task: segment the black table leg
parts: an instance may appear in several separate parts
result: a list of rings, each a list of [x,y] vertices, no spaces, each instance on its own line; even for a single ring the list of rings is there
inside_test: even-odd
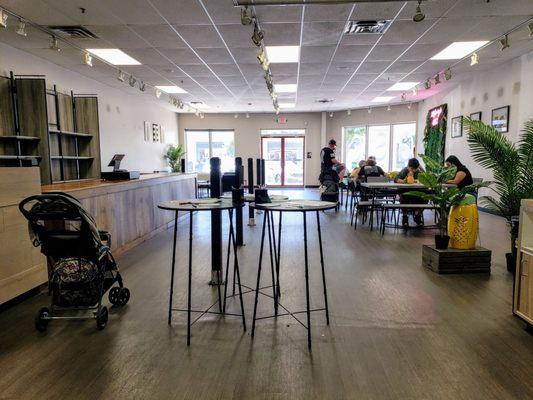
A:
[[[279,215],[278,237],[277,255],[276,272],[277,281],[276,284],[277,288],[277,292],[278,300],[281,296],[280,287],[280,265],[281,243],[282,221],[282,216],[283,214],[280,210]]]
[[[229,282],[229,263],[230,259],[231,239],[231,230],[230,233],[230,237],[228,238],[227,255],[226,264],[225,275],[224,296],[224,302],[222,310],[222,312],[225,312],[226,306],[227,293],[227,289]],[[233,283],[233,286],[235,290],[235,283]],[[230,223],[231,221],[232,220],[230,216]]]
[[[260,281],[262,265],[263,251],[264,245],[265,231],[267,218],[266,211],[264,214],[261,240],[260,249],[257,278],[255,294],[254,308],[253,317],[252,330],[251,335],[253,339],[254,336],[257,311],[258,298],[260,286]]]
[[[274,228],[272,220],[272,216],[273,212],[265,210],[265,212],[267,219],[268,233],[269,249],[271,269],[274,306],[275,315],[279,314],[278,313],[277,295],[276,280],[274,262],[273,246],[272,244],[275,239],[276,238],[272,239]]]
[[[233,225],[233,217],[232,219],[233,210],[229,209],[228,211],[230,215],[230,239],[233,245],[234,259],[234,277],[236,272],[238,291],[239,289],[239,295],[243,325],[243,329],[246,333],[246,325],[244,307],[243,302],[241,281],[240,278],[240,273],[238,261],[237,250],[237,245],[234,232]],[[225,310],[225,304],[224,306],[224,312]]]
[[[322,273],[323,286],[324,296],[325,307],[326,315],[327,325],[329,325],[329,312],[327,294],[327,288],[326,283],[325,272],[322,241],[321,233],[321,229],[319,212],[317,210],[316,214],[317,220],[317,226],[319,242],[320,258]]]
[[[175,262],[176,247],[177,237],[178,212],[179,211],[175,211],[173,239],[172,261],[171,270],[170,296],[169,301],[169,305],[168,322],[169,326],[171,324],[172,312],[173,293],[174,285]]]
[[[188,287],[188,313],[187,342],[187,346],[191,345],[190,344],[191,328],[191,301],[192,267],[192,242],[193,234],[192,236],[193,228],[193,213],[191,210],[190,215],[189,240],[189,264]]]
[[[308,343],[308,348],[311,349],[311,331],[310,308],[310,303],[309,286],[308,259],[307,236],[307,227],[306,214],[307,213],[303,212],[304,232],[304,246],[305,270],[306,292],[306,301],[307,321]]]

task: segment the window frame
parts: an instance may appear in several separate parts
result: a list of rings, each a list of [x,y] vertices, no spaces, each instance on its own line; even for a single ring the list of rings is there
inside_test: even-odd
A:
[[[186,151],[185,158],[188,164],[189,160],[188,154],[190,154],[188,147],[188,143],[187,136],[189,133],[196,132],[208,132],[208,140],[209,158],[212,158],[212,132],[233,132],[233,139],[235,143],[235,129],[185,129],[184,132],[185,150]],[[190,171],[197,173],[203,173],[198,171]],[[230,170],[226,172],[231,172]],[[235,159],[235,154],[234,157]]]
[[[417,121],[404,121],[406,122],[388,123],[357,124],[342,126],[342,135],[341,162],[347,164],[346,153],[346,130],[350,128],[360,128],[364,127],[365,131],[365,159],[367,159],[369,155],[368,151],[369,149],[369,127],[374,126],[389,126],[389,168],[395,169],[393,167],[394,134],[394,127],[400,125],[414,125],[414,148],[416,153],[417,142],[418,136],[418,125]],[[359,160],[355,161],[358,162]]]

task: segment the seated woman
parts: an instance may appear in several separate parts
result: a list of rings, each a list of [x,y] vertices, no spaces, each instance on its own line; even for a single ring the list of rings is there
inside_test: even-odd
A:
[[[448,181],[447,183],[451,184],[455,184],[460,189],[473,184],[473,180],[472,176],[470,172],[460,161],[456,156],[450,155],[445,161],[446,167],[455,166],[457,170],[454,179]]]
[[[395,179],[395,183],[413,183],[417,179],[420,172],[424,172],[419,162],[416,158],[412,158],[408,160],[408,165],[399,172]],[[400,204],[425,204],[428,202],[424,200],[415,196],[405,195],[402,194],[400,197]],[[423,210],[415,210],[413,219],[418,226],[423,225],[423,221],[422,216]],[[409,226],[408,215],[408,210],[404,209],[403,211],[402,224],[404,226]],[[412,178],[412,182],[408,182],[410,177]]]
[[[349,176],[349,180],[348,189],[353,193],[361,188],[360,187],[360,182],[359,173],[362,167],[363,168],[366,164],[366,160],[360,160],[357,167],[353,169]]]

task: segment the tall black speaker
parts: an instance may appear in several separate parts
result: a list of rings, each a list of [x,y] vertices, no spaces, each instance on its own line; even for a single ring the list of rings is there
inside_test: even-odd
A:
[[[235,238],[237,246],[241,246],[244,244],[243,233],[243,216],[242,211],[243,213],[242,207],[238,207],[235,212],[236,232]],[[243,177],[243,173],[242,158],[237,156],[235,159],[235,182],[234,187],[240,189],[242,188]]]
[[[211,233],[212,273],[211,284],[219,284],[223,282],[222,271],[222,250],[222,215],[220,210],[213,210],[211,213]],[[221,172],[220,168],[221,164],[220,158],[216,157],[210,158],[210,170],[211,198],[219,198],[222,194],[222,187]]]
[[[186,161],[185,159],[181,159],[181,172],[184,173],[186,172]]]

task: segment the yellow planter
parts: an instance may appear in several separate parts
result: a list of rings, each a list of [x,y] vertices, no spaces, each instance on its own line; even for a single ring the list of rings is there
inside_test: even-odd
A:
[[[449,247],[456,249],[473,249],[476,247],[476,243],[478,231],[479,219],[478,212],[476,204],[469,204],[467,205],[456,205],[451,207],[448,223],[448,233],[450,237]]]

